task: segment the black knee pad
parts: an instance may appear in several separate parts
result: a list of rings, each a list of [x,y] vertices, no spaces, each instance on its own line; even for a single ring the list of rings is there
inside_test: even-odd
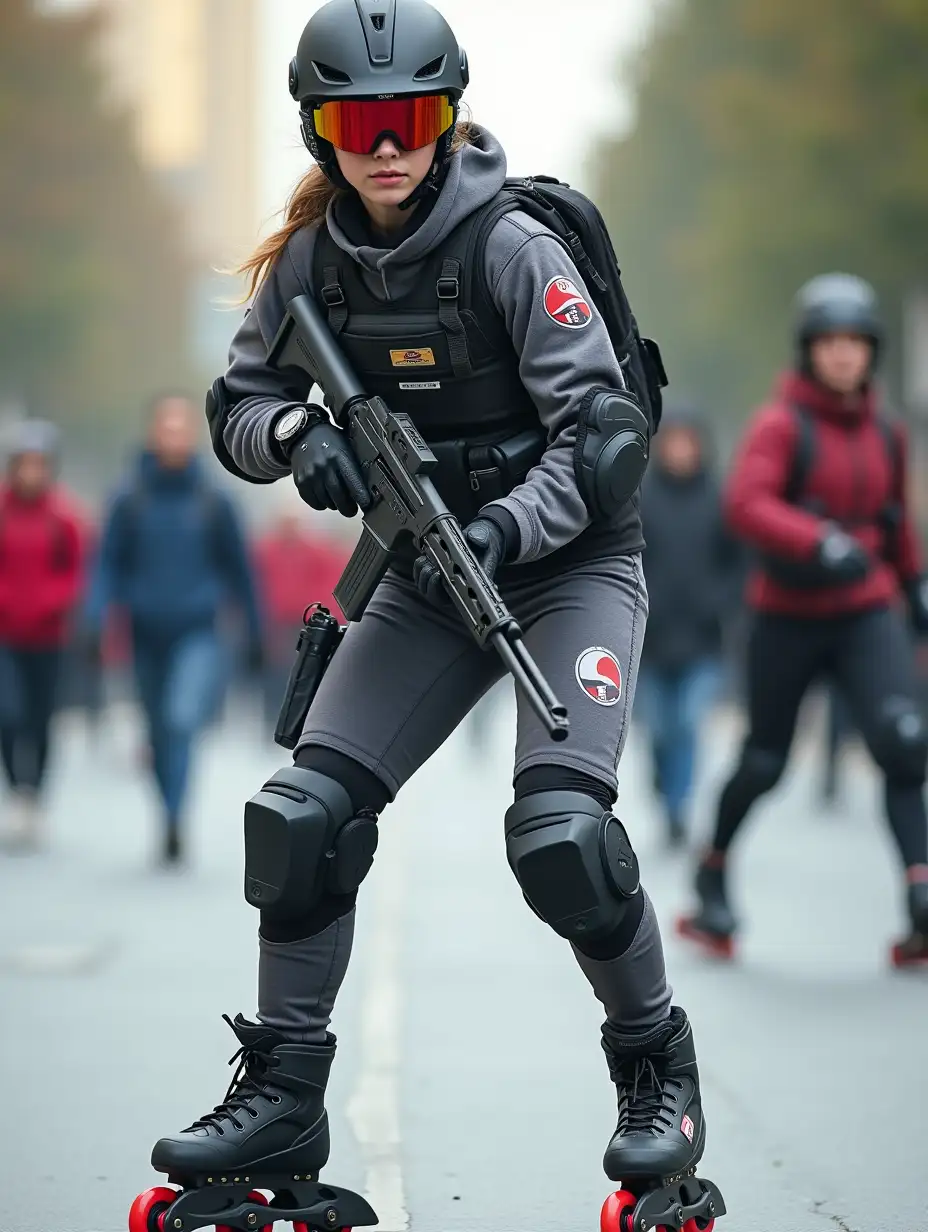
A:
[[[886,700],[878,716],[872,743],[873,755],[889,781],[903,786],[919,786],[924,783],[928,761],[928,728],[921,710],[911,698],[895,697]]]
[[[560,935],[581,945],[613,934],[628,911],[639,890],[638,862],[624,827],[614,815],[584,793],[551,790],[534,793],[510,806],[505,819],[507,858],[526,900],[538,916]]]
[[[740,764],[737,772],[747,788],[758,795],[770,790],[775,786],[782,774],[786,764],[786,755],[780,752],[764,749],[748,744],[743,751]]]
[[[378,839],[376,815],[371,812],[356,813],[344,786],[326,775],[296,766],[288,766],[277,772],[245,806],[245,900],[262,911],[263,919],[279,923],[308,915],[327,897],[353,894],[371,868]]]

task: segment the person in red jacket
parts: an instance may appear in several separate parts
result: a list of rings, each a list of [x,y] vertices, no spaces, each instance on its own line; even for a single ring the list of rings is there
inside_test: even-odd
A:
[[[749,582],[747,599],[755,617],[747,651],[748,731],[737,767],[719,797],[715,834],[696,872],[697,913],[678,922],[682,934],[729,955],[736,926],[726,895],[725,874],[729,847],[753,803],[776,784],[786,765],[800,704],[813,681],[825,675],[836,682],[885,780],[885,811],[905,872],[910,935],[892,951],[895,963],[928,959],[928,826],[923,795],[928,757],[928,728],[916,697],[915,651],[903,605],[916,632],[928,633],[928,589],[906,495],[906,436],[903,426],[884,417],[872,379],[883,338],[876,297],[869,284],[848,274],[831,274],[812,279],[798,294],[797,367],[781,377],[774,397],[751,420],[729,477],[725,499],[727,522],[757,553],[760,561]]]
[[[350,555],[350,550],[307,530],[301,517],[290,511],[281,514],[267,533],[255,545],[255,562],[265,613],[267,639],[264,683],[266,714],[271,726],[275,725],[293,661],[303,614],[310,602],[321,602],[338,618],[343,619],[332,594]]]
[[[69,617],[79,597],[83,579],[83,523],[62,489],[54,482],[58,435],[52,424],[28,419],[14,428],[5,483],[0,484],[0,754],[11,791],[6,828],[7,843],[24,848],[34,848],[40,836],[39,800],[48,758],[50,725],[59,677],[62,650],[69,636]]]

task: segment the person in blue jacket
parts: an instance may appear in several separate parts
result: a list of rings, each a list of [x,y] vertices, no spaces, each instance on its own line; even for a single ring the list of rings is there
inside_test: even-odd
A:
[[[220,612],[231,603],[240,609],[248,629],[248,661],[256,667],[261,657],[261,623],[252,571],[242,531],[233,503],[208,480],[196,451],[198,417],[187,398],[172,395],[157,397],[151,410],[147,446],[113,498],[105,522],[89,594],[88,625],[98,635],[111,604],[125,610],[130,624],[136,684],[149,729],[152,768],[163,807],[164,862],[175,864],[183,858],[182,821],[194,742],[218,710],[224,678]]]

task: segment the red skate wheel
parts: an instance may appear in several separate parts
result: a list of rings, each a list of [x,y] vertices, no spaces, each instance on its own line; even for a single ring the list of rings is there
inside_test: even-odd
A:
[[[247,1200],[253,1202],[266,1206],[270,1205],[267,1198],[261,1191],[251,1191],[247,1196]],[[235,1232],[235,1230],[230,1228],[225,1225],[215,1225],[216,1232]],[[271,1223],[257,1230],[257,1232],[273,1232],[273,1224]]]
[[[605,1201],[601,1210],[600,1223],[600,1232],[632,1232],[632,1214],[638,1200],[633,1194],[625,1190],[619,1190],[609,1195]]]
[[[711,1218],[706,1224],[703,1224],[694,1217],[686,1221],[683,1225],[682,1232],[712,1232],[715,1225],[715,1217]]]
[[[143,1192],[137,1196],[130,1209],[128,1220],[128,1232],[164,1232],[164,1215],[178,1195],[176,1190],[166,1187],[156,1187]]]

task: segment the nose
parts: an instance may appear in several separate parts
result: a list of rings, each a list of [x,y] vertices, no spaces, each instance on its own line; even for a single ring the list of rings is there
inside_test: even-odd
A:
[[[397,157],[401,154],[401,149],[397,142],[390,136],[384,136],[380,141],[374,151],[374,157],[385,158]]]

